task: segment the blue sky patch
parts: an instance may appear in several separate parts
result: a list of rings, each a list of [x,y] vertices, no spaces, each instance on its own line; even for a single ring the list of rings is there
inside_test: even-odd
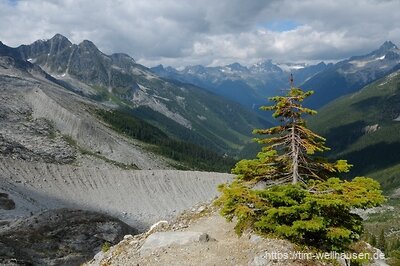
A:
[[[287,20],[282,20],[280,21],[275,21],[263,23],[259,24],[259,27],[265,28],[272,31],[277,32],[283,32],[292,30],[302,25],[302,24],[295,22],[297,21]]]
[[[7,3],[12,6],[16,6],[18,1],[19,0],[6,0]]]

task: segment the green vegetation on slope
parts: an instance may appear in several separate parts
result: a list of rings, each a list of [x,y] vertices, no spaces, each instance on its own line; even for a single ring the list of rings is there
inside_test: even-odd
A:
[[[363,236],[363,239],[368,242],[372,245],[382,250],[389,259],[387,262],[390,265],[400,265],[400,199],[393,199],[388,202],[387,206],[386,206],[375,213],[369,214],[367,219],[364,222],[366,232]]]
[[[400,72],[396,72],[367,86],[358,92],[350,95],[347,95],[335,101],[323,108],[319,112],[318,119],[314,118],[309,119],[310,127],[319,133],[325,135],[328,139],[327,143],[332,149],[330,156],[334,158],[338,157],[343,158],[355,165],[352,171],[358,175],[368,175],[382,182],[385,189],[389,189],[393,185],[399,185],[395,177],[395,173],[396,165],[400,165],[400,121],[394,121],[400,114]]]
[[[174,139],[170,137],[160,129],[142,120],[135,117],[130,113],[119,110],[108,111],[102,110],[97,110],[96,112],[99,117],[111,126],[114,130],[131,138],[140,140],[147,143],[152,144],[151,150],[181,163],[189,169],[212,171],[228,172],[235,162],[232,158],[222,156],[212,151],[194,144]]]
[[[219,146],[217,140],[208,138],[194,131],[187,128],[182,125],[158,112],[155,111],[148,107],[144,106],[140,106],[140,107],[130,110],[125,111],[130,113],[134,116],[143,120],[147,122],[165,132],[171,137],[180,140],[198,145],[214,151],[216,152],[220,152]]]
[[[400,114],[400,73],[396,72],[365,87],[358,92],[350,95],[343,96],[320,110],[317,118],[309,118],[310,125],[319,133],[327,136],[329,146],[333,148],[329,155],[334,158],[339,157],[344,158],[354,165],[353,173],[371,176],[380,183],[386,195],[398,196],[400,185],[400,121],[396,121]],[[377,213],[370,214],[367,220],[363,222],[366,230],[364,240],[384,251],[390,265],[400,265],[400,227],[399,220],[400,204],[399,199],[391,199],[386,207]]]
[[[394,166],[375,172],[370,172],[372,173],[368,174],[381,183],[382,187],[387,194],[391,195],[395,190],[400,188],[400,164]]]
[[[218,153],[226,153],[233,157],[238,156],[242,147],[250,140],[252,128],[262,126],[269,125],[269,122],[263,119],[256,113],[246,109],[240,105],[189,84],[183,84],[173,81],[167,81],[156,78],[149,79],[146,75],[137,74],[136,79],[139,83],[141,87],[126,88],[113,88],[110,92],[106,87],[98,86],[91,86],[97,94],[90,96],[93,100],[104,102],[119,106],[135,116],[151,124],[177,139],[203,146]],[[181,115],[190,122],[191,129],[188,128],[178,123],[164,114],[153,110],[147,106],[134,106],[131,101],[133,94],[136,90],[142,90],[149,96],[153,97],[173,113]]]
[[[149,79],[143,76],[136,76],[138,83],[147,88],[147,93],[157,95],[161,101],[170,111],[180,114],[191,122],[192,127],[191,131],[198,135],[198,139],[206,140],[208,148],[234,156],[238,154],[243,145],[251,139],[251,130],[255,127],[268,126],[271,124],[263,119],[254,112],[248,110],[239,104],[230,101],[192,85],[180,83],[176,81],[167,81],[160,79]],[[164,120],[153,113],[151,118],[158,128],[166,127]],[[141,116],[140,112],[145,109],[142,108],[134,111],[136,115]],[[149,88],[163,88],[156,91]],[[150,122],[147,118],[143,118],[147,121]],[[149,111],[145,115],[149,116]],[[196,144],[203,145],[203,143],[197,143]],[[168,100],[161,100],[163,98]]]

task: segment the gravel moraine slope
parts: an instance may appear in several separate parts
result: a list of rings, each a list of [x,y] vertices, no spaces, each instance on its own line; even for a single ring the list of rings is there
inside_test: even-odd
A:
[[[15,209],[6,211],[0,209],[0,216],[4,219],[11,219],[27,215],[31,212],[35,212],[48,209],[66,208],[83,209],[106,213],[120,219],[130,225],[141,230],[162,219],[170,218],[200,202],[208,201],[218,195],[217,184],[228,182],[231,178],[229,174],[188,171],[164,170],[135,170],[103,169],[91,167],[76,167],[68,165],[61,165],[31,162],[9,159],[0,159],[0,191],[8,194],[15,203]]]

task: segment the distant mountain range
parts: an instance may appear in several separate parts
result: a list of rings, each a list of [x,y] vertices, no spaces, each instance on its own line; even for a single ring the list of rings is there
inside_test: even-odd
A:
[[[254,108],[265,103],[265,98],[273,95],[280,94],[282,89],[286,89],[289,85],[288,78],[291,72],[294,76],[295,85],[307,90],[313,90],[317,93],[307,103],[316,109],[341,96],[358,90],[369,83],[390,73],[399,68],[400,60],[400,51],[393,42],[387,41],[376,50],[368,54],[360,56],[355,56],[335,64],[326,64],[322,62],[316,65],[297,64],[291,63],[275,64],[270,60],[264,61],[248,67],[243,66],[238,63],[217,67],[189,66],[179,71],[171,67],[165,67],[161,65],[152,68],[152,71],[163,77],[197,85],[249,107]]]
[[[166,80],[155,74],[147,68],[137,63],[128,55],[119,53],[108,55],[104,54],[90,41],[86,40],[78,44],[73,44],[64,36],[57,34],[52,38],[48,40],[39,40],[29,45],[22,45],[16,48],[12,48],[0,43],[0,56],[11,56],[18,59],[21,63],[39,67],[52,78],[54,82],[69,90],[110,107],[128,110],[133,115],[148,122],[164,131],[173,138],[189,141],[223,153],[234,154],[246,143],[251,139],[252,128],[268,125],[266,121],[253,112],[236,103],[191,84],[185,84],[178,81]]]
[[[389,41],[387,41],[376,50],[361,56],[355,56],[343,61],[337,63],[332,67],[318,74],[311,78],[302,85],[302,88],[307,90],[311,89],[315,91],[315,96],[312,97],[308,103],[313,107],[318,108],[343,95],[357,91],[370,83],[395,71],[400,68],[400,51],[396,45]]]
[[[216,67],[205,67],[200,65],[194,66],[189,66],[179,71],[171,67],[164,67],[161,65],[151,68],[154,73],[166,78],[188,83],[194,84],[198,86],[254,109],[265,103],[265,98],[281,93],[281,89],[286,89],[289,85],[289,77],[292,72],[296,78],[296,84],[300,84],[320,72],[330,68],[332,64],[327,65],[322,62],[316,65],[296,64],[291,63],[283,64],[274,64],[270,59],[253,65],[250,67],[243,66],[237,62],[229,65]]]

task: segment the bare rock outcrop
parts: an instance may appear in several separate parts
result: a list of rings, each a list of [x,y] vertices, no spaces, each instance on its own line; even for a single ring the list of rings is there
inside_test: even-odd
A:
[[[209,240],[209,236],[205,233],[201,232],[187,231],[182,232],[157,232],[152,234],[146,239],[144,243],[140,249],[140,253],[150,252],[156,249],[173,245],[180,246],[185,245],[196,242],[206,242]]]
[[[10,210],[15,209],[15,202],[11,199],[9,197],[7,193],[0,193],[0,208],[6,210]]]
[[[26,265],[78,265],[92,257],[99,251],[105,243],[115,244],[122,240],[124,235],[137,233],[136,229],[110,216],[93,212],[78,210],[58,209],[60,210],[46,211],[27,218],[18,220],[7,226],[0,227],[0,264],[6,264],[13,261],[22,263]]]

